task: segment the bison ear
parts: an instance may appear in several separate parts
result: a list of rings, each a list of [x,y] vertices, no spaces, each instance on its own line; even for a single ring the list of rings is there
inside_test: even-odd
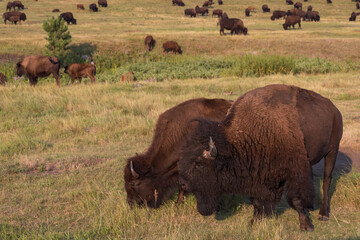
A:
[[[203,157],[210,160],[214,160],[216,158],[217,154],[217,150],[215,144],[214,140],[213,142],[211,135],[210,137],[209,146],[209,151],[205,150],[203,152]]]

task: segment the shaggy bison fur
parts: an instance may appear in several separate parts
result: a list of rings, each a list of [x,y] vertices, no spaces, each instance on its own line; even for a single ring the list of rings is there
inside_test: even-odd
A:
[[[233,104],[224,120],[220,122],[204,119],[193,120],[189,126],[192,130],[188,136],[183,146],[179,163],[179,181],[185,191],[193,192],[197,200],[197,208],[201,215],[211,215],[217,208],[222,193],[232,193],[248,195],[254,207],[254,214],[252,222],[264,216],[273,214],[276,204],[280,201],[283,192],[286,187],[286,198],[290,206],[298,212],[301,230],[313,231],[313,226],[307,214],[308,209],[313,207],[314,191],[311,166],[325,158],[323,197],[319,214],[321,220],[327,220],[329,216],[328,205],[328,192],[342,134],[342,116],[338,109],[327,99],[314,92],[293,86],[281,85],[271,85],[253,90],[239,97]]]
[[[184,141],[189,131],[187,123],[194,118],[206,118],[218,121],[222,120],[225,116],[232,103],[232,102],[222,99],[211,99],[199,98],[186,101],[166,111],[160,115],[157,121],[152,142],[148,149],[145,153],[137,155],[128,159],[124,171],[125,188],[127,193],[127,200],[130,205],[135,204],[145,205],[152,208],[157,208],[170,197],[179,186],[178,179],[178,168],[177,164],[180,158],[179,152]],[[182,192],[180,192],[178,199],[179,204],[182,200]]]
[[[235,33],[235,34],[239,34],[244,33],[242,34],[247,35],[248,29],[245,27],[244,26],[243,21],[237,18],[228,18],[227,15],[225,17],[225,13],[224,13],[219,21],[220,27],[220,35],[224,34],[224,30],[230,30],[230,33],[231,35]]]
[[[96,76],[96,66],[92,63],[74,63],[68,66],[65,66],[65,70],[64,72],[68,74],[71,78],[71,84],[73,84],[75,79],[78,79],[80,84],[82,80],[82,78],[88,77],[91,79],[92,83],[96,83],[95,74]]]
[[[14,11],[17,6],[18,10],[23,9],[24,9],[24,6],[21,1],[14,1],[13,4]]]
[[[301,2],[297,2],[294,4],[294,8],[299,9],[301,10],[302,8],[302,3]]]
[[[89,5],[89,9],[94,12],[98,12],[98,8],[96,4],[94,3],[93,3]]]
[[[155,40],[154,39],[151,35],[147,35],[144,40],[144,44],[147,48],[148,51],[150,51],[154,48],[155,44]]]
[[[12,8],[16,9],[15,8],[13,4],[13,2],[8,2],[6,6],[6,11],[10,10],[8,11],[11,11]]]
[[[289,5],[293,5],[294,4],[292,0],[286,0],[286,4]]]
[[[182,54],[182,52],[181,48],[176,41],[168,41],[164,43],[163,44],[163,52],[164,52],[168,53],[167,52],[171,51],[175,54],[177,53]]]
[[[42,56],[27,56],[21,61],[16,64],[17,70],[17,75],[21,77],[22,75],[26,75],[29,79],[30,85],[35,86],[37,83],[39,77],[48,77],[51,73],[56,80],[58,86],[60,86],[60,80],[59,76],[60,62],[56,57]]]

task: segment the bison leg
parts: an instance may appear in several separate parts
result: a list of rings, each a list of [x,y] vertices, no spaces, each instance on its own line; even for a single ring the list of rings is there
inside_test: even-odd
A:
[[[96,81],[95,77],[89,74],[87,74],[90,79],[91,79],[92,83],[94,83],[95,85]]]
[[[299,29],[301,29],[301,23],[299,21],[298,26],[299,24]]]
[[[38,79],[37,77],[29,77],[29,80],[30,86],[34,86],[37,85]]]
[[[254,214],[252,219],[250,223],[252,224],[256,221],[260,220],[264,217],[268,217],[273,215],[274,214],[275,204],[274,202],[268,201],[262,201],[258,199],[254,198],[251,198],[251,201],[254,208]]]
[[[53,76],[56,80],[57,86],[60,86],[60,79],[58,73],[53,73]]]
[[[325,157],[324,169],[323,186],[323,197],[322,202],[319,213],[319,220],[326,221],[329,219],[329,207],[328,203],[329,199],[329,189],[331,184],[332,178],[332,173],[335,165],[336,159],[338,152],[338,146],[337,148],[330,151]]]

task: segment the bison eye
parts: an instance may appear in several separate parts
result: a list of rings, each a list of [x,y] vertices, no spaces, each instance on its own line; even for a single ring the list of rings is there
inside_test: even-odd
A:
[[[198,169],[202,166],[201,165],[200,163],[195,163],[195,168]]]

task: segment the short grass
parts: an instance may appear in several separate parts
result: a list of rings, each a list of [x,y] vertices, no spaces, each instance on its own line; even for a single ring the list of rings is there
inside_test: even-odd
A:
[[[192,195],[187,196],[184,205],[175,206],[175,198],[159,209],[131,208],[127,205],[123,182],[123,168],[127,158],[145,150],[151,141],[154,126],[159,115],[167,109],[188,99],[199,97],[220,97],[232,99],[252,89],[273,83],[291,84],[313,90],[332,100],[344,116],[344,135],[340,147],[360,150],[360,124],[359,120],[360,106],[360,79],[357,72],[314,75],[276,75],[260,77],[225,77],[209,79],[191,79],[156,82],[141,81],[133,84],[114,83],[107,81],[95,85],[87,84],[59,87],[52,83],[31,87],[25,82],[11,83],[0,91],[0,239],[7,239],[280,239],[356,239],[360,237],[359,225],[360,221],[360,170],[353,168],[351,173],[336,178],[332,187],[332,211],[328,222],[317,221],[321,180],[315,179],[317,193],[315,211],[310,214],[316,229],[314,233],[300,232],[297,214],[283,202],[278,206],[278,216],[249,226],[252,210],[247,198],[240,196],[225,196],[222,202],[222,210],[214,216],[203,217],[196,211],[196,201]],[[229,97],[226,93],[233,92]]]

